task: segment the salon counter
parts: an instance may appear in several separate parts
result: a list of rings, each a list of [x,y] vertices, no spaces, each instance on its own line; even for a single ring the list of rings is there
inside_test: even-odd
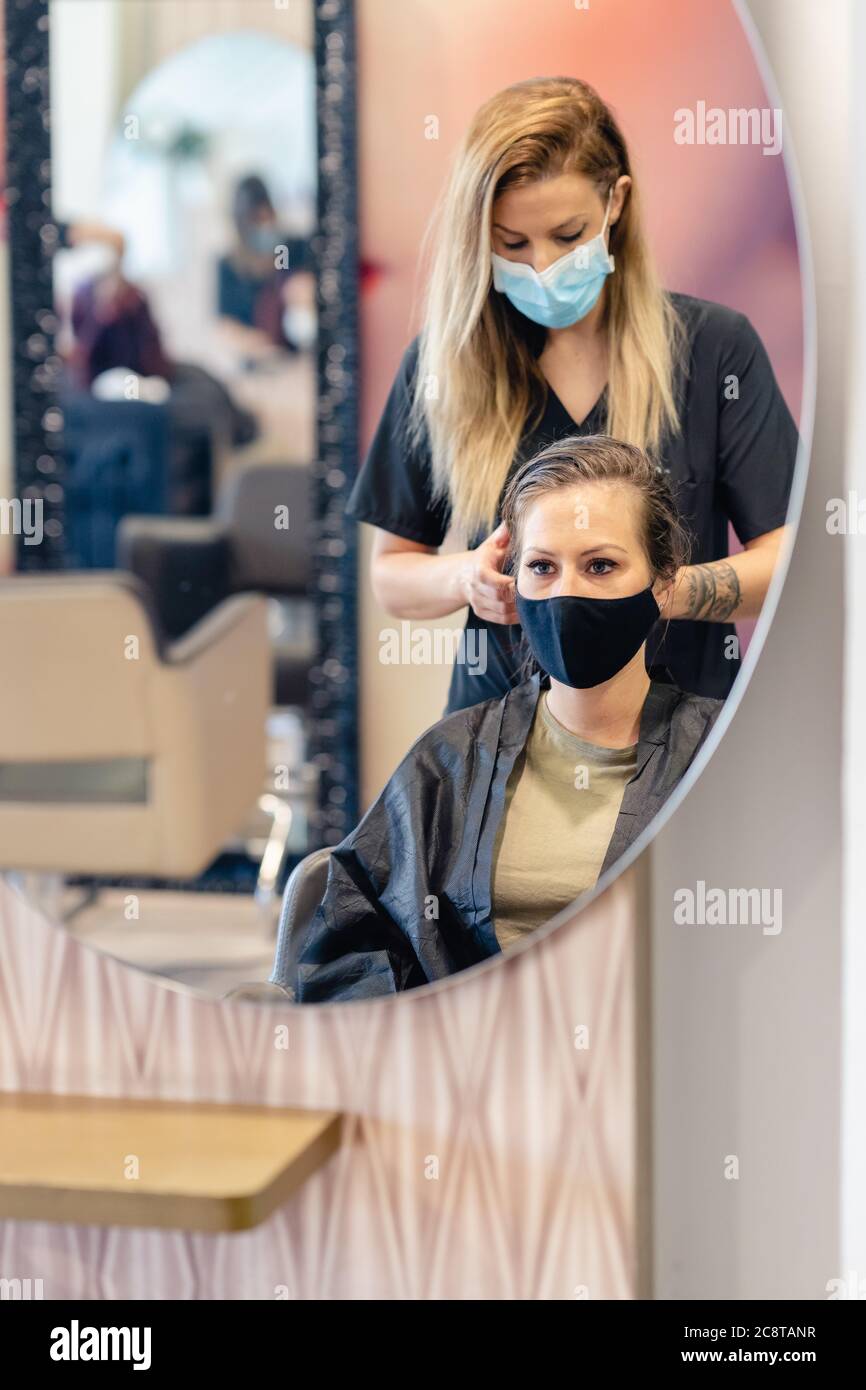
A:
[[[0,1218],[133,1227],[176,1228],[212,1232],[245,1230],[263,1223],[339,1147],[341,1118],[337,1113],[245,1105],[147,1101],[0,1092]]]

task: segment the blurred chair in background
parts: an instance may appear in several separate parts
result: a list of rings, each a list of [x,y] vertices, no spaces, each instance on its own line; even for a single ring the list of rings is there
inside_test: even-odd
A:
[[[286,988],[280,984],[280,979],[293,979],[295,966],[294,955],[298,929],[310,921],[325,892],[332,847],[324,846],[312,852],[299,862],[289,877],[283,895],[272,974],[269,983],[280,988]]]
[[[181,640],[166,641],[143,586],[126,574],[104,573],[16,576],[0,580],[0,619],[8,677],[0,686],[0,868],[71,875],[195,877],[216,857],[258,802],[266,759],[265,731],[272,679],[266,601],[254,595],[232,598],[215,608]]]
[[[277,621],[273,625],[275,683],[273,703],[280,706],[307,706],[310,670],[315,658],[315,631],[309,591],[311,560],[309,545],[311,479],[309,469],[293,466],[259,465],[236,469],[221,490],[215,515],[205,518],[126,516],[118,527],[116,562],[119,568],[129,570],[146,585],[168,636],[179,636],[216,604],[239,592],[258,592],[279,600]],[[280,526],[277,520],[287,517],[287,526]]]

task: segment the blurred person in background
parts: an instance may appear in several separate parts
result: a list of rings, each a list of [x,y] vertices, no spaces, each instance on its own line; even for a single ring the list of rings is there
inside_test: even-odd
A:
[[[280,228],[275,208],[264,181],[258,175],[249,175],[238,182],[233,199],[234,247],[218,264],[218,313],[248,332],[237,334],[238,339],[246,338],[252,348],[265,344],[297,352],[311,347],[315,337],[314,284],[307,243],[302,239],[286,235]]]
[[[124,236],[118,231],[93,220],[58,224],[59,244],[63,249],[90,248],[89,269],[74,289],[69,317],[70,338],[65,355],[69,386],[74,390],[96,395],[103,399],[127,399],[131,373],[137,380],[135,398],[156,403],[167,402],[178,428],[209,426],[216,420],[225,422],[227,436],[234,447],[243,445],[256,438],[257,428],[253,415],[237,406],[227,389],[214,375],[196,363],[174,360],[165,349],[145,291],[128,280],[123,272]]]

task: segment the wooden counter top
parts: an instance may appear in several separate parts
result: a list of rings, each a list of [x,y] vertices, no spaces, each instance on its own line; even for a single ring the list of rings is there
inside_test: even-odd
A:
[[[131,1227],[177,1228],[208,1232],[245,1230],[263,1222],[339,1145],[341,1115],[334,1113],[230,1104],[150,1101],[0,1092],[0,1218]]]

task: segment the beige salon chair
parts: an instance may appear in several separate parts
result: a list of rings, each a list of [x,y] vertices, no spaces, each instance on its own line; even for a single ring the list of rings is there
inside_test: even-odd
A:
[[[112,570],[35,576],[19,575],[0,580],[3,675],[0,685],[0,868],[98,876],[137,875],[190,878],[206,869],[259,800],[266,765],[265,724],[273,678],[267,627],[267,601],[257,594],[232,597],[213,610],[178,641],[163,643],[145,589],[132,577]]]
[[[229,990],[221,996],[225,1001],[261,1004],[274,1004],[283,1005],[294,1001],[294,996],[292,991],[271,981],[243,983]]]
[[[303,858],[291,873],[284,889],[273,968],[269,983],[284,988],[280,982],[281,978],[292,975],[292,946],[298,927],[309,921],[325,892],[331,848],[326,846],[314,851]]]

